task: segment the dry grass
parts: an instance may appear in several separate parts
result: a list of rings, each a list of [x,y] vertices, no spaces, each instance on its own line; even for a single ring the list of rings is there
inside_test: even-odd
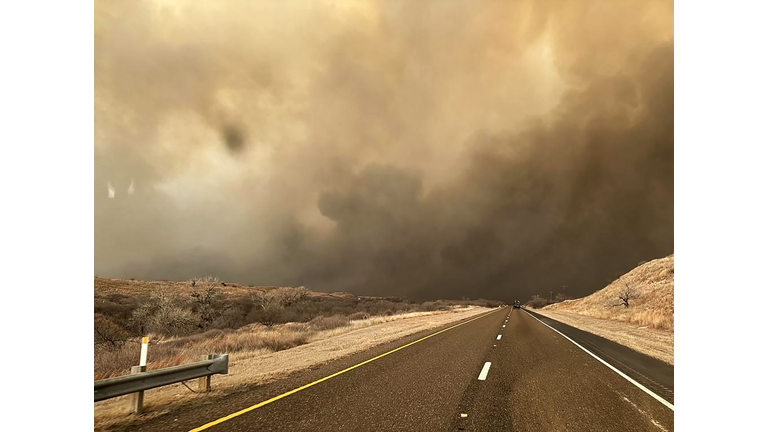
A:
[[[235,353],[260,350],[281,351],[305,344],[319,337],[327,336],[327,330],[344,327],[344,331],[381,322],[379,318],[356,321],[351,326],[348,318],[340,316],[318,317],[307,323],[291,323],[268,326],[256,323],[233,330],[213,330],[188,336],[168,338],[157,334],[151,334],[148,361],[149,370],[179,365],[196,361],[201,354],[214,353]],[[94,362],[101,367],[93,374],[96,380],[123,375],[136,363],[140,350],[139,343],[129,343],[119,349],[105,350],[96,350]]]
[[[257,323],[245,326],[235,330],[213,330],[184,337],[168,337],[158,334],[149,334],[150,346],[148,353],[148,371],[197,361],[201,354],[218,353],[232,353],[268,351],[281,351],[340,334],[382,323],[416,317],[433,315],[438,312],[414,312],[388,316],[378,316],[357,320],[351,320],[345,316],[317,317],[306,323],[290,323],[267,326]],[[119,349],[103,350],[96,350],[94,362],[101,367],[93,373],[96,380],[125,375],[136,362],[140,352],[140,344],[138,340],[133,343],[127,343]]]
[[[94,404],[95,430],[106,430],[116,425],[132,425],[168,412],[181,405],[191,403],[197,399],[230,393],[246,385],[257,385],[269,383],[294,372],[349,355],[421,331],[427,330],[484,312],[489,309],[478,307],[455,307],[448,311],[416,312],[348,321],[342,326],[339,320],[325,319],[307,323],[290,323],[269,327],[254,325],[229,332],[213,335],[165,339],[150,347],[149,354],[173,346],[185,347],[177,352],[180,357],[168,357],[161,361],[148,363],[148,370],[194,361],[199,353],[230,352],[230,373],[226,375],[216,375],[213,380],[214,393],[204,395],[191,393],[179,383],[145,392],[145,416],[136,417],[129,414],[127,395]],[[305,338],[305,344],[277,351],[269,344],[295,340]],[[138,354],[137,350],[131,357],[134,364]]]
[[[565,301],[547,306],[536,312],[572,326],[598,335],[670,364],[674,364],[674,254],[638,266],[603,289],[583,298]],[[624,307],[619,296],[628,286],[634,291],[635,297],[629,300],[629,307]]]
[[[545,307],[542,311],[554,311],[569,312],[600,319],[620,321],[661,330],[674,331],[674,254],[641,265],[621,277],[606,287],[586,297],[573,300],[568,300]],[[626,286],[630,287],[636,292],[637,297],[630,300],[630,307],[626,308],[621,303],[619,296]]]
[[[626,322],[601,319],[591,317],[571,312],[544,310],[539,310],[535,312],[569,325],[595,334],[672,365],[674,365],[674,335],[673,331],[655,329],[647,326],[640,326],[632,325]]]
[[[142,281],[94,278],[94,379],[102,379],[125,374],[136,361],[140,348],[140,338],[150,332],[149,370],[196,361],[200,355],[215,352],[236,352],[259,350],[280,351],[308,343],[321,333],[338,328],[356,327],[373,316],[388,316],[450,309],[459,305],[491,306],[500,303],[486,300],[436,301],[420,303],[393,297],[356,296],[348,293],[316,293],[301,287],[246,287],[210,277],[191,281]]]

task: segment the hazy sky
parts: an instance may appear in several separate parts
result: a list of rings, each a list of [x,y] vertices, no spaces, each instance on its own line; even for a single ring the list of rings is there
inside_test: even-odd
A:
[[[479,297],[522,300],[568,285],[567,294],[587,295],[640,262],[673,253],[673,1],[289,1],[96,1],[95,18],[95,274],[107,278],[182,279],[211,274],[229,281],[267,285],[306,285],[309,289],[426,298]]]

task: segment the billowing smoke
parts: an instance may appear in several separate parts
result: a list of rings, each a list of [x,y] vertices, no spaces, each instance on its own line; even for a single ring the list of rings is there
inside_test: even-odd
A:
[[[485,297],[512,300],[563,290],[573,296],[589,293],[640,262],[673,253],[673,6],[671,1],[585,1],[574,4],[559,1],[369,2],[136,1],[97,1],[95,24],[95,272],[98,276],[153,279],[183,279],[210,274],[241,283],[304,285],[310,289],[425,298]],[[117,191],[111,200],[104,192],[108,182]]]

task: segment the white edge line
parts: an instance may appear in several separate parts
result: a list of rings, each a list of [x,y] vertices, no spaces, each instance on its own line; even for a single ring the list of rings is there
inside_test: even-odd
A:
[[[486,362],[484,365],[478,378],[478,380],[486,380],[491,364],[491,362]]]
[[[526,310],[525,312],[530,316],[559,334],[605,365],[606,366],[648,394],[660,402],[668,408],[674,411],[674,405],[670,403],[619,370],[580,345],[564,334],[535,317]]]

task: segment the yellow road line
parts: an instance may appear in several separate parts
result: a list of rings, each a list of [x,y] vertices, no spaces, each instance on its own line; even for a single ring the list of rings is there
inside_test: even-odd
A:
[[[190,432],[196,432],[204,430],[246,413],[276,401],[310,387],[352,370],[386,356],[432,337],[452,329],[492,314],[503,308],[495,310],[436,332],[372,358],[305,385],[289,391],[277,396],[226,416],[213,421],[189,431]]]

